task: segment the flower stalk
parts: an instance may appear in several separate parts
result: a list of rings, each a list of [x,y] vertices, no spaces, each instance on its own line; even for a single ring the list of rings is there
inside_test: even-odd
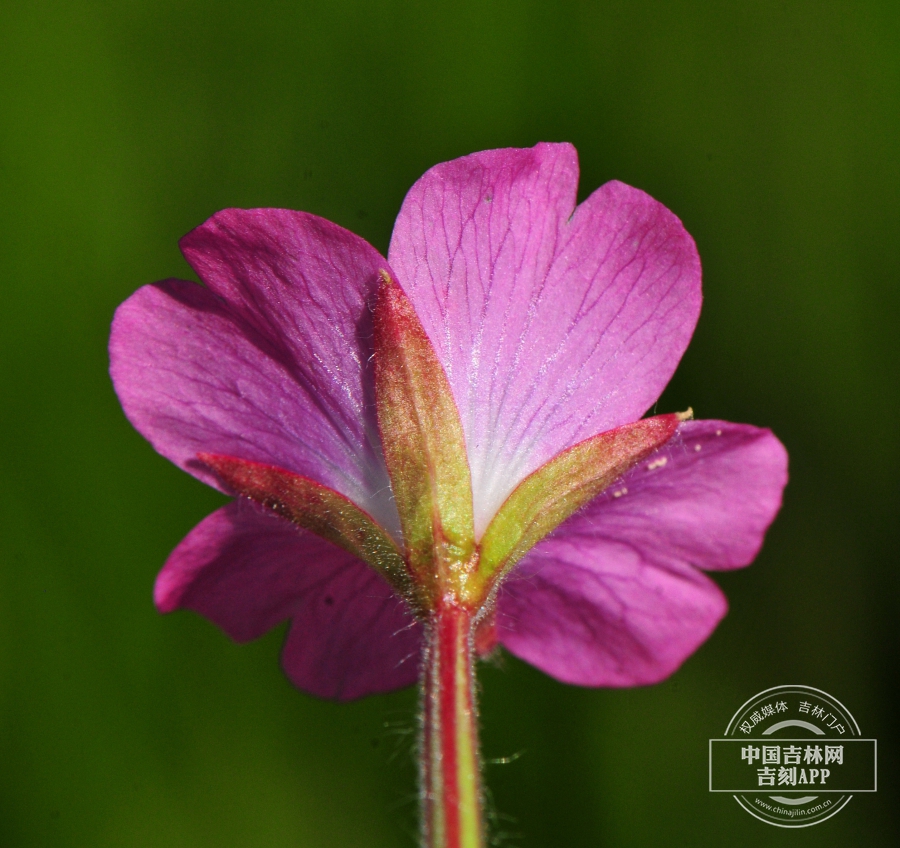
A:
[[[433,612],[424,649],[423,688],[422,692],[423,710],[420,769],[422,808],[422,848],[483,848],[485,843],[482,813],[482,799],[473,662],[473,614],[463,606],[451,602],[439,605]]]

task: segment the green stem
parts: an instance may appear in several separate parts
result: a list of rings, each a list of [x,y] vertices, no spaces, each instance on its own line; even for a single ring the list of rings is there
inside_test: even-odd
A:
[[[472,617],[469,610],[451,603],[440,607],[432,614],[424,655],[423,726],[421,749],[422,812],[423,848],[484,848],[484,834],[474,686]]]

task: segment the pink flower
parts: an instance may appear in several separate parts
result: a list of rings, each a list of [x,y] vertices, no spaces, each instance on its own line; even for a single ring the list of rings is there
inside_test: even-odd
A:
[[[387,260],[361,238],[312,214],[282,210],[224,210],[183,238],[181,250],[206,286],[172,279],[140,289],[115,314],[110,345],[112,378],[127,416],[156,450],[202,481],[240,497],[202,521],[173,552],[156,581],[158,609],[193,608],[240,641],[254,639],[286,618],[292,621],[283,656],[285,671],[298,688],[342,701],[411,684],[417,679],[423,610],[438,600],[427,566],[418,565],[415,533],[431,519],[411,517],[429,496],[443,510],[442,543],[460,548],[459,563],[493,562],[494,571],[477,583],[478,642],[487,651],[495,642],[562,681],[589,686],[624,686],[654,682],[670,674],[704,641],[727,610],[722,592],[700,571],[738,568],[752,561],[780,504],[786,473],[786,452],[771,432],[746,425],[663,416],[634,424],[656,402],[689,342],[700,310],[700,264],[693,241],[673,214],[639,190],[609,182],[576,208],[577,158],[569,144],[542,144],[532,149],[485,151],[434,167],[412,187],[397,218]],[[445,439],[435,460],[418,448],[421,432]],[[422,423],[422,431],[407,433],[404,417]],[[441,466],[458,480],[442,489]],[[462,518],[446,518],[461,503]]]

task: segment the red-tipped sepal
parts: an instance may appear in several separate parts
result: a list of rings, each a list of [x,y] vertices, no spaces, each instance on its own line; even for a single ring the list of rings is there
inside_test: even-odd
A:
[[[383,528],[350,500],[334,490],[281,468],[228,456],[200,453],[197,458],[215,472],[225,485],[237,494],[247,497],[303,528],[311,531],[365,561],[382,574],[396,590],[410,602],[414,609],[423,609],[423,601],[409,577],[403,558],[395,543]]]
[[[489,525],[481,542],[481,553],[477,577],[487,590],[537,543],[566,519],[668,441],[674,434],[681,422],[691,416],[689,412],[684,414],[669,414],[646,419],[599,434],[572,447],[558,455],[523,480],[510,495]]]

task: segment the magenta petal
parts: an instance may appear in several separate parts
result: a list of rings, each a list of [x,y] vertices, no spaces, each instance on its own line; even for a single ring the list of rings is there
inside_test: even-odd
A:
[[[646,561],[638,551],[624,542],[568,535],[550,538],[535,548],[520,564],[501,589],[497,613],[497,638],[510,652],[563,682],[586,686],[627,686],[653,683],[670,675],[709,635],[728,608],[724,596],[711,580],[693,569],[669,569]]]
[[[578,170],[576,152],[569,144],[542,144],[530,150],[507,149],[479,153],[433,167],[410,189],[394,228],[389,257],[447,371],[465,431],[475,494],[476,531],[479,535],[516,483],[562,450],[586,438],[639,418],[656,400],[672,374],[692,334],[700,308],[700,264],[693,241],[673,214],[642,192],[619,183],[607,183],[575,209]]]
[[[279,466],[341,492],[396,535],[400,531],[377,436],[370,364],[372,349],[370,300],[374,297],[385,260],[362,239],[326,221],[304,213],[272,210],[224,210],[184,238],[181,247],[208,287],[176,280],[142,288],[117,309],[110,341],[111,374],[125,412],[135,426],[159,452],[209,484],[218,485],[214,475],[193,461],[199,452],[224,454]]]
[[[758,551],[765,531],[781,505],[781,494],[787,478],[787,458],[783,447],[769,430],[717,421],[686,422],[672,440],[565,522],[527,555],[502,588],[498,601],[498,638],[510,651],[563,681],[588,685],[627,685],[653,682],[670,674],[709,634],[725,611],[725,600],[716,586],[694,568],[723,569],[747,565]]]
[[[417,682],[421,652],[422,627],[379,575],[355,560],[352,566],[335,572],[317,587],[294,617],[282,656],[282,663],[288,677],[298,688],[320,697],[345,701],[409,686]]]
[[[787,453],[778,439],[768,429],[714,420],[686,421],[670,442],[624,476],[621,481],[596,499],[571,523],[573,533],[588,525],[594,535],[626,541],[654,561],[678,560],[708,570],[734,569],[749,564],[760,550],[764,534],[781,506],[783,489],[787,481]]]
[[[406,607],[377,573],[349,553],[245,501],[235,501],[207,517],[175,549],[157,579],[154,599],[162,612],[185,607],[206,616],[239,642],[255,638],[289,617],[294,619],[282,657],[287,674],[298,687],[317,696],[345,700],[410,685],[416,680],[421,629]]]
[[[197,525],[172,552],[156,580],[153,597],[160,612],[167,613],[180,608],[190,609],[207,617],[239,642],[254,640],[292,615],[311,576],[315,578],[320,567],[327,573],[342,566],[351,556],[317,536],[301,529],[245,500],[237,500],[214,512]]]

